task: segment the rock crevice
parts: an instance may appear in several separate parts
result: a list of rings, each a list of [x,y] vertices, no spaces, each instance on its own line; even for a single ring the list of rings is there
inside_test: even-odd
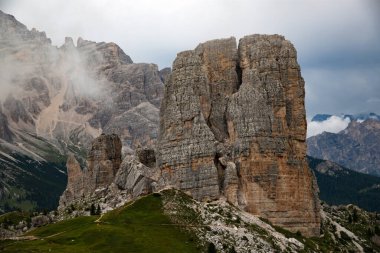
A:
[[[166,81],[163,100],[161,101],[159,134],[155,150],[144,148],[135,150],[137,157],[126,157],[122,163],[120,158],[121,148],[120,140],[116,137],[102,136],[95,140],[88,159],[88,169],[83,172],[78,172],[75,160],[70,163],[73,167],[67,171],[78,174],[83,173],[84,189],[92,189],[83,194],[89,194],[96,189],[105,187],[103,198],[118,203],[152,191],[168,188],[180,189],[194,198],[202,201],[222,198],[246,211],[267,219],[275,225],[284,227],[294,232],[300,231],[306,236],[318,236],[320,229],[320,209],[316,181],[306,162],[306,125],[304,101],[304,83],[296,57],[296,51],[292,44],[280,35],[252,35],[241,38],[237,47],[235,38],[215,40],[200,44],[196,49],[179,53],[173,64],[172,72],[164,77]],[[76,182],[71,176],[71,182],[60,203],[71,196],[70,192],[80,199],[81,192],[73,190],[81,181]]]
[[[305,140],[306,126],[304,102],[304,84],[296,58],[296,52],[292,44],[279,35],[251,35],[241,39],[237,48],[235,38],[215,40],[200,44],[196,49],[179,53],[173,65],[173,69],[166,85],[160,113],[160,132],[158,141],[157,164],[161,171],[160,185],[168,185],[184,190],[198,200],[218,198],[224,194],[231,203],[235,203],[247,211],[262,216],[277,225],[283,226],[293,231],[299,231],[308,236],[319,234],[319,202],[312,174],[307,166],[305,158],[306,147]]]

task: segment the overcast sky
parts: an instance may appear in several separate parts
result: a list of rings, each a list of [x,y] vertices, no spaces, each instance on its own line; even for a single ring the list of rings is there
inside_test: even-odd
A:
[[[245,35],[257,33],[274,34],[281,34],[294,43],[298,51],[298,58],[306,84],[306,107],[309,118],[317,113],[346,113],[373,112],[380,113],[380,0],[374,0],[189,0],[60,0],[0,0],[0,10],[13,15],[30,29],[34,27],[45,32],[52,40],[54,45],[61,46],[66,36],[97,41],[116,42],[136,62],[150,62],[158,64],[160,68],[170,66],[178,51],[195,48],[198,43],[213,39],[234,36],[238,39]]]

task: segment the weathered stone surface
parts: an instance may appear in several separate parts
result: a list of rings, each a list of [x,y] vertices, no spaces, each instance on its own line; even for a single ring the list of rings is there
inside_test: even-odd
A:
[[[3,113],[12,127],[38,135],[52,142],[63,139],[67,145],[62,145],[63,152],[69,145],[82,146],[86,149],[93,139],[101,133],[110,134],[114,133],[120,135],[125,152],[132,154],[135,147],[152,145],[158,137],[158,110],[163,93],[163,77],[167,76],[168,70],[164,70],[161,74],[156,64],[136,63],[115,43],[95,42],[84,40],[79,37],[76,47],[71,37],[65,37],[65,43],[59,48],[52,46],[45,33],[33,29],[29,31],[26,26],[17,21],[13,16],[0,12],[0,48],[2,56],[0,62],[2,69],[2,85],[6,87],[6,93],[0,95],[0,104],[3,104]]]
[[[144,164],[146,166],[151,168],[155,167],[156,164],[156,160],[155,153],[154,149],[144,148],[139,148],[137,149],[136,150],[136,155],[140,163]]]
[[[114,134],[110,135],[103,134],[93,141],[92,146],[87,157],[87,164],[86,168],[82,169],[79,163],[73,155],[70,155],[67,162],[68,180],[67,188],[60,199],[60,210],[73,205],[77,206],[77,210],[88,208],[84,203],[99,203],[99,199],[103,199],[102,208],[114,208],[136,197],[150,193],[154,190],[155,183],[157,180],[159,171],[154,167],[150,168],[139,162],[137,158],[133,156],[126,156],[121,163],[121,142],[118,136]],[[150,154],[147,158],[152,159]]]
[[[230,202],[237,204],[248,211],[266,218],[277,225],[283,226],[293,231],[300,231],[307,236],[318,235],[320,226],[318,190],[315,180],[305,161],[306,149],[305,141],[306,125],[304,103],[304,84],[296,58],[296,52],[292,44],[279,35],[251,35],[240,40],[238,50],[234,38],[212,41],[201,44],[194,50],[179,53],[173,64],[173,71],[166,84],[164,98],[161,104],[160,133],[158,142],[157,163],[161,171],[160,186],[169,185],[186,191],[197,199],[217,198],[224,194]]]
[[[217,173],[217,169],[214,164],[214,158],[216,150],[214,145],[215,137],[207,124],[206,120],[209,116],[210,112],[210,92],[207,83],[207,78],[202,68],[201,58],[193,51],[187,51],[179,54],[173,64],[173,71],[168,80],[165,86],[165,99],[161,102],[160,121],[160,131],[158,148],[158,165],[162,172],[161,185],[172,186],[189,192],[193,196],[198,199],[205,199],[209,198],[214,199],[219,197],[219,191]]]
[[[17,123],[21,120],[25,123],[33,123],[33,121],[31,117],[28,114],[22,102],[11,95],[9,96],[8,96],[4,103],[4,108],[8,110],[10,112],[11,118],[13,121]]]
[[[85,177],[79,162],[77,160],[73,154],[69,154],[67,162],[66,165],[67,169],[67,173],[68,177],[66,190],[65,190],[60,199],[61,205],[66,205],[71,202],[75,200],[76,198],[81,197],[84,193],[85,189],[84,188],[84,181]]]
[[[82,169],[80,164],[74,156],[75,155],[69,155],[67,162],[68,183],[65,191],[60,198],[60,206],[66,206],[75,201],[91,194],[98,189],[107,188],[113,181],[121,163],[121,142],[119,137],[115,134],[109,135],[102,134],[92,142],[92,147],[88,154],[86,168]]]
[[[120,166],[121,162],[121,149],[122,147],[120,139],[117,135],[113,134],[109,135],[102,134],[97,138],[93,141],[91,150],[89,152],[87,159],[87,167],[86,176],[87,192],[91,192],[92,191],[99,188],[106,187],[113,181],[116,174]]]
[[[150,168],[139,162],[135,157],[129,156],[124,159],[117,174],[115,178],[114,183],[120,190],[127,191],[131,196],[131,198],[135,198],[139,196],[151,193],[153,191],[152,184],[154,182],[155,174],[158,171],[154,168]]]
[[[159,71],[159,75],[162,82],[165,83],[171,73],[171,68],[167,67],[167,68],[162,69]]]

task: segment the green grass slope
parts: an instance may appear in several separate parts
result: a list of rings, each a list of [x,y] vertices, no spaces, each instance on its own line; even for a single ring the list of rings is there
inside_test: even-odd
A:
[[[100,221],[96,222],[99,216],[84,217],[80,217],[39,228],[27,234],[27,236],[34,237],[34,240],[14,241],[8,240],[4,241],[0,241],[0,252],[68,252],[72,253],[91,252],[148,252],[161,253],[176,252],[187,253],[203,251],[197,245],[192,234],[183,231],[173,224],[163,212],[161,196],[154,194],[142,198],[123,207],[110,212],[101,217]]]

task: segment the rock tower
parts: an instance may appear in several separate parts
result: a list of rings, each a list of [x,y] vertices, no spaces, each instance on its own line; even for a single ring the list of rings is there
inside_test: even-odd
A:
[[[319,235],[320,225],[318,188],[313,175],[306,163],[306,125],[304,101],[304,81],[301,75],[294,46],[281,35],[252,35],[242,38],[237,47],[235,38],[216,40],[203,43],[193,50],[179,53],[173,64],[173,71],[167,79],[164,96],[161,103],[159,136],[157,148],[157,165],[161,171],[159,186],[170,186],[184,190],[198,200],[217,199],[224,195],[230,202],[243,208],[247,211],[268,219],[275,225],[282,226],[294,232],[299,231],[308,236]]]

